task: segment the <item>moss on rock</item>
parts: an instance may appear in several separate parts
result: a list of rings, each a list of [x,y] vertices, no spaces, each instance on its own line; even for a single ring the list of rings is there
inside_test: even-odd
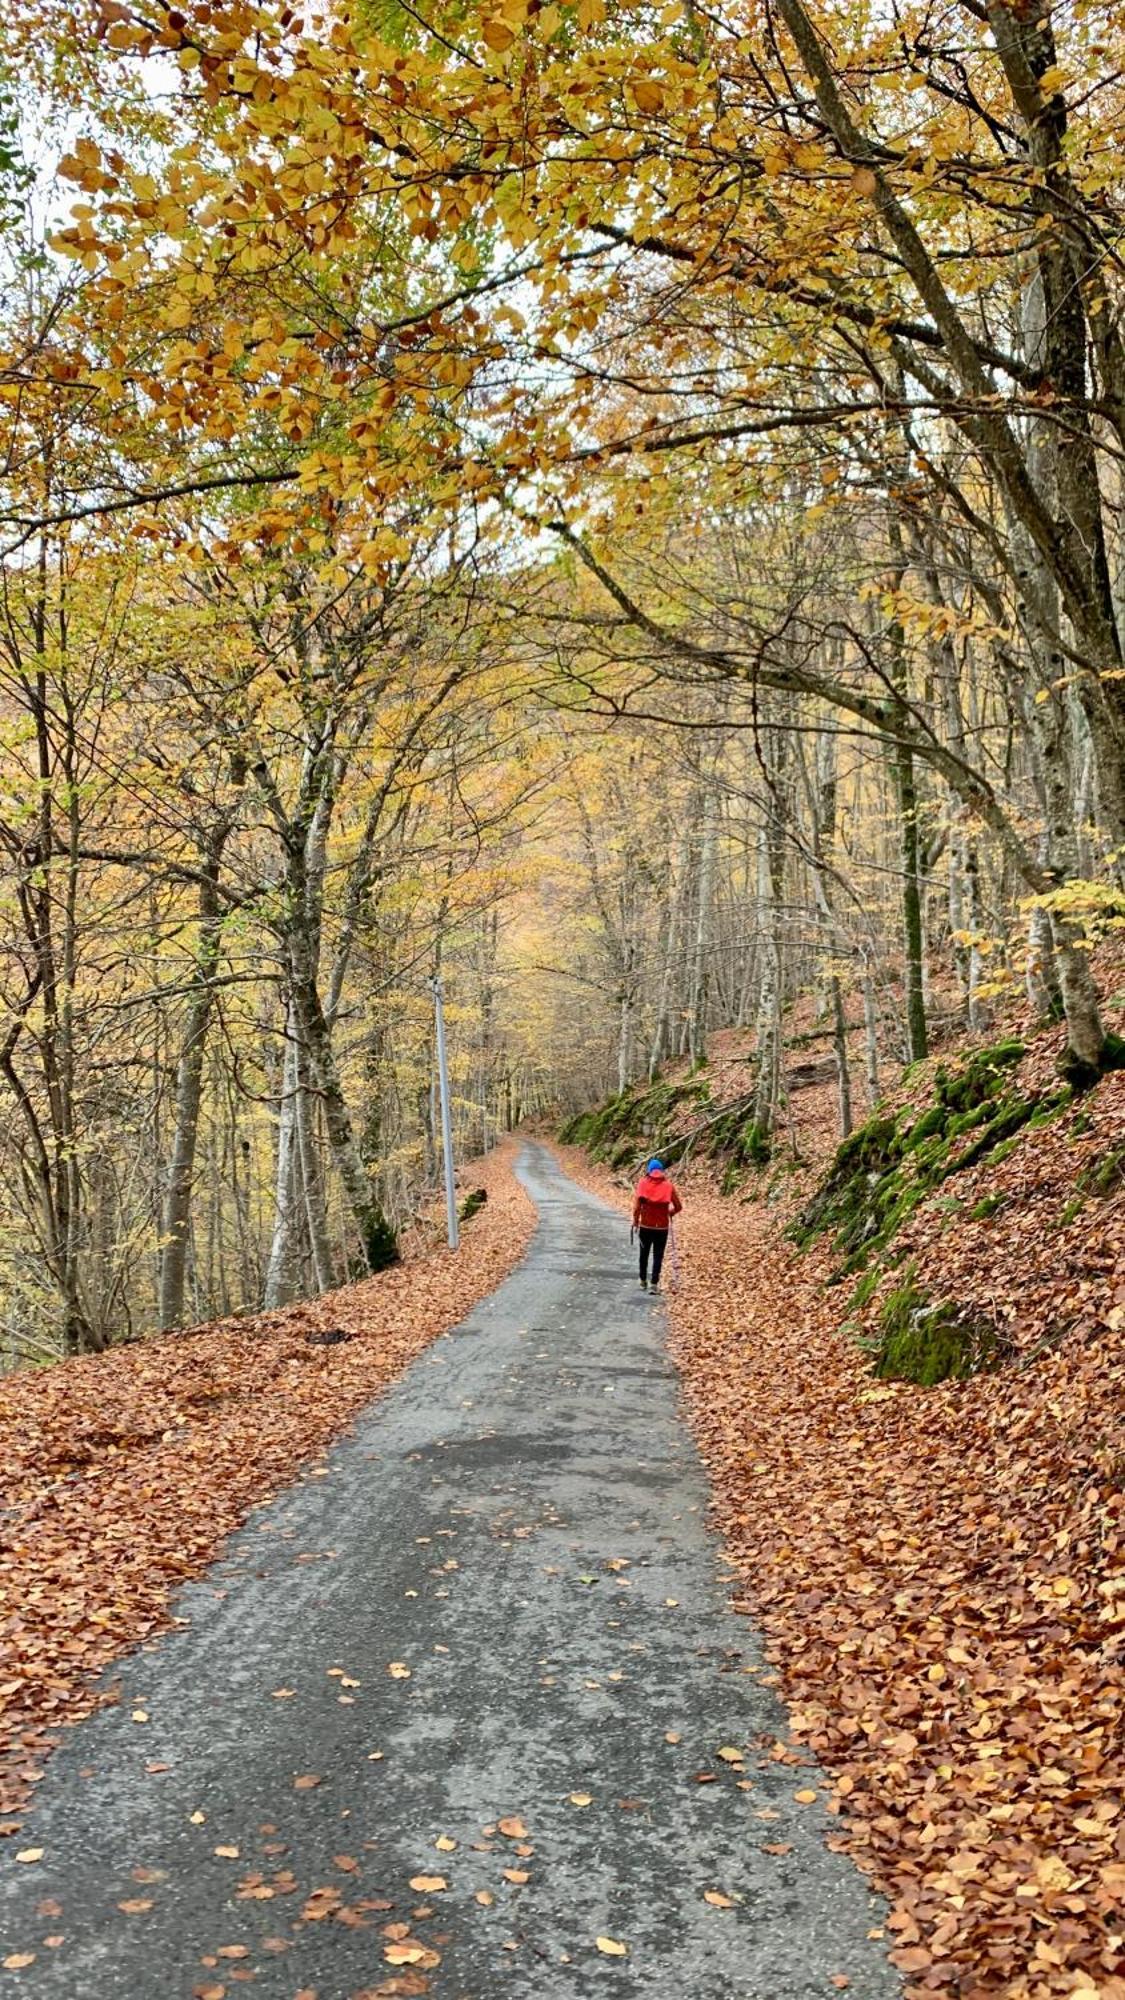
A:
[[[559,1135],[561,1143],[582,1146],[593,1159],[604,1161],[616,1169],[634,1166],[643,1154],[657,1152],[669,1164],[682,1155],[685,1141],[670,1130],[678,1115],[687,1107],[701,1108],[711,1102],[707,1077],[696,1075],[676,1084],[660,1078],[649,1086],[633,1087],[612,1097],[601,1106],[579,1113],[562,1126]]]
[[[894,1116],[878,1113],[840,1145],[828,1172],[791,1228],[792,1238],[802,1246],[829,1232],[848,1272],[864,1268],[872,1255],[883,1250],[922,1201],[950,1177],[964,1171],[986,1156],[1001,1158],[1023,1126],[1053,1117],[1071,1095],[1065,1086],[1050,1097],[1018,1094],[1011,1077],[1026,1052],[1023,1042],[1011,1039],[974,1051],[957,1071],[939,1067],[934,1078],[934,1101],[919,1111],[912,1106]]]
[[[928,1387],[949,1379],[964,1379],[998,1365],[1008,1350],[993,1325],[979,1316],[963,1312],[948,1302],[930,1302],[917,1284],[912,1268],[885,1300],[879,1315],[879,1337],[873,1359],[874,1374],[882,1380],[902,1380]]]

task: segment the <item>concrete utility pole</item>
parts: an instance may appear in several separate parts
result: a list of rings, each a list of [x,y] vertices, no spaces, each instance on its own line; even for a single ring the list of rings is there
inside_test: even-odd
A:
[[[437,1059],[440,1098],[444,1171],[449,1246],[455,1250],[459,1244],[459,1229],[455,1188],[449,1080],[446,1048],[442,982],[439,977],[433,977],[428,982],[434,997]]]

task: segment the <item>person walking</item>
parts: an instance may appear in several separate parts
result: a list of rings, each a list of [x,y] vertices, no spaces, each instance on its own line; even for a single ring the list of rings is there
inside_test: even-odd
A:
[[[658,1291],[672,1217],[681,1212],[683,1206],[676,1186],[667,1175],[661,1160],[655,1157],[648,1161],[646,1169],[636,1187],[633,1208],[633,1224],[639,1234],[639,1276],[642,1290]],[[651,1281],[648,1277],[651,1259]]]

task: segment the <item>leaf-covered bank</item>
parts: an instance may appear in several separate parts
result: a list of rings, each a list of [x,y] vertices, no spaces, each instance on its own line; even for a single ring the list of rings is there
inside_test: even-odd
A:
[[[92,1676],[167,1622],[171,1595],[186,1578],[199,1575],[249,1508],[289,1483],[413,1358],[494,1289],[521,1258],[535,1223],[533,1204],[513,1176],[510,1144],[472,1170],[489,1198],[467,1227],[457,1256],[438,1249],[353,1286],[271,1315],[228,1321],[11,1376],[0,1389],[0,1427],[6,1471],[0,1570],[0,1783],[0,1810],[19,1815],[60,1727],[77,1720],[98,1702]],[[0,1822],[1,1831],[16,1832],[19,1817]]]
[[[724,1200],[703,1174],[688,1174],[681,1237],[685,1284],[669,1301],[673,1346],[692,1423],[714,1482],[716,1515],[744,1584],[737,1603],[764,1626],[796,1735],[833,1771],[843,1841],[893,1900],[894,1953],[913,2000],[938,1994],[969,2000],[1048,2000],[1078,1994],[1123,2000],[1119,1928],[1125,1876],[1119,1829],[1123,1676],[1114,1615],[1122,1560],[1122,1470],[1125,1465],[1125,1257],[1118,1192],[1080,1194],[1125,1138],[1125,1079],[1111,1075],[1085,1103],[1019,1139],[1004,1158],[966,1169],[954,1209],[940,1191],[912,1209],[895,1242],[922,1295],[980,1313],[1005,1334],[1011,1357],[993,1371],[932,1387],[878,1380],[861,1341],[904,1276],[892,1270],[857,1308],[849,1284],[830,1283],[839,1257],[822,1238],[802,1253],[784,1231],[812,1190],[808,1173],[758,1186],[773,1199]],[[1048,1036],[1024,1058],[1023,1087],[1047,1086],[1054,1052]],[[567,1157],[584,1181],[625,1201],[610,1174]],[[825,1170],[831,1150],[811,1108],[804,1136]],[[929,1099],[925,1073],[904,1085],[901,1101]]]

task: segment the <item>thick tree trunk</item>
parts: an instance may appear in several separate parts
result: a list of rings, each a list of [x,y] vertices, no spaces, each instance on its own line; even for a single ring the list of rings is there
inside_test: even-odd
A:
[[[398,1260],[398,1253],[394,1232],[384,1213],[356,1141],[332,1045],[331,1034],[322,1010],[315,979],[308,961],[308,938],[295,937],[293,989],[295,1011],[314,1079],[321,1098],[327,1138],[335,1167],[344,1186],[366,1269],[375,1272]]]

